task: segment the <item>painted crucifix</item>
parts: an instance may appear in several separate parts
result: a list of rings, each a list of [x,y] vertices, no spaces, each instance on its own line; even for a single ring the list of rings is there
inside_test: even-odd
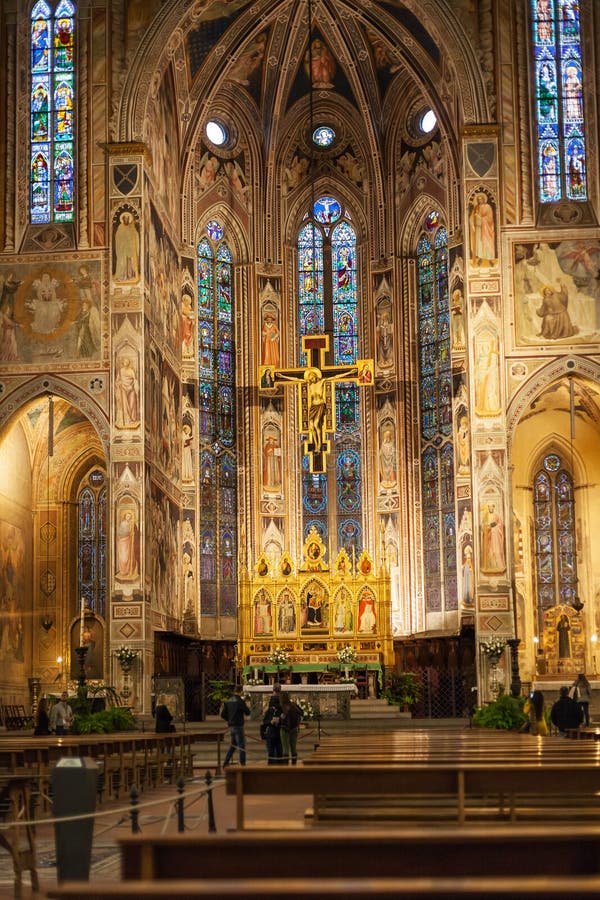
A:
[[[286,369],[262,365],[259,370],[259,384],[262,391],[276,390],[280,385],[294,384],[298,386],[300,431],[307,436],[303,443],[303,453],[309,456],[310,473],[325,474],[327,454],[331,451],[328,435],[335,432],[335,401],[333,387],[334,381],[351,381],[363,386],[374,385],[374,364],[372,359],[360,359],[353,365],[326,365],[325,356],[329,348],[329,335],[303,335],[302,340],[302,349],[307,358],[307,367]]]

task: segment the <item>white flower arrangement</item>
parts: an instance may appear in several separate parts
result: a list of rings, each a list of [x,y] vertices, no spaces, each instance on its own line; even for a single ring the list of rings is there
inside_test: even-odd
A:
[[[358,658],[355,648],[350,645],[346,645],[346,646],[337,651],[337,657],[340,663],[346,665],[351,665],[356,663]]]
[[[274,647],[269,657],[269,660],[271,664],[277,667],[282,667],[287,665],[289,661],[289,654],[283,648],[279,647]]]
[[[302,713],[303,720],[307,720],[315,718],[315,712],[314,708],[311,703],[307,700],[303,698],[296,698],[294,702],[301,709]]]
[[[491,657],[499,657],[502,653],[506,644],[505,639],[494,638],[488,641],[482,641],[480,644],[481,649],[486,656]]]
[[[123,645],[116,649],[114,654],[120,664],[130,665],[138,658],[138,651],[129,647]]]
[[[261,678],[247,677],[245,682],[245,686],[254,686],[263,685],[265,681]]]

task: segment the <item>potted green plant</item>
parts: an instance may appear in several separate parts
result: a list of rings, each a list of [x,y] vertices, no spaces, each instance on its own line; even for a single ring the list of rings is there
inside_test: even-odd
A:
[[[390,685],[382,691],[382,697],[387,700],[390,705],[398,705],[401,711],[410,714],[410,708],[417,703],[420,695],[420,685],[416,673],[405,672],[393,674]]]

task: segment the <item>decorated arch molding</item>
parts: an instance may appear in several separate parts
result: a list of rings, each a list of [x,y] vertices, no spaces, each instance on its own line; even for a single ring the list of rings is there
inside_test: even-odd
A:
[[[553,360],[538,370],[534,374],[520,389],[512,399],[509,405],[506,418],[507,426],[507,445],[510,453],[516,428],[524,412],[535,398],[547,387],[560,378],[571,376],[578,376],[587,379],[600,387],[600,365],[586,358],[575,356],[570,356]]]
[[[149,27],[130,63],[124,83],[115,126],[115,139],[121,141],[141,139],[148,100],[155,95],[168,62],[181,56],[188,32],[198,27],[206,17],[207,7],[204,0],[178,0],[165,8]],[[440,71],[453,70],[458,88],[461,120],[465,123],[487,123],[490,114],[483,73],[477,59],[477,54],[460,22],[460,10],[441,0],[405,0],[404,6],[429,32],[440,48]],[[333,3],[340,18],[357,17],[370,27],[390,34],[400,49],[403,65],[426,72],[419,54],[422,48],[405,27],[390,19],[384,8],[380,9],[373,3],[358,3],[347,0],[315,0],[314,7],[315,22],[330,20]],[[231,28],[232,39],[237,43],[226,48],[208,74],[213,86],[220,80],[223,68],[230,56],[238,51],[248,35],[255,31],[259,20],[263,28],[285,15],[280,0],[259,0],[238,16]],[[210,94],[211,86],[205,78],[197,78],[184,102],[189,115],[195,116]],[[290,0],[288,16],[296,5]]]
[[[13,418],[20,413],[26,403],[37,398],[50,395],[64,399],[78,408],[87,418],[96,431],[101,442],[104,454],[107,460],[110,458],[110,433],[108,420],[105,414],[94,400],[79,386],[65,379],[52,375],[43,375],[34,378],[21,384],[5,398],[0,406],[0,431],[4,429]]]

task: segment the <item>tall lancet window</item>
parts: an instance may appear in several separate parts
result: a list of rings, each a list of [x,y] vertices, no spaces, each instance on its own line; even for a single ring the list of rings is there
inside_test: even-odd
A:
[[[560,604],[572,605],[577,593],[577,568],[574,499],[572,474],[564,467],[559,455],[549,454],[542,460],[542,465],[534,479],[534,511],[536,584],[538,608],[542,610]]]
[[[452,440],[452,383],[448,285],[448,253],[446,229],[440,223],[439,212],[430,212],[425,219],[424,228],[417,245],[418,274],[418,321],[419,341],[422,501],[424,557],[424,583],[427,612],[457,609],[456,518],[454,496],[454,450]]]
[[[69,0],[50,3],[40,0],[33,7],[31,14],[30,53],[30,218],[32,223],[47,223],[52,221],[69,222],[74,221],[75,201],[74,193],[75,149],[75,94],[74,43],[76,6]]]
[[[199,345],[198,370],[199,379],[198,422],[200,458],[199,556],[200,560],[200,611],[203,616],[235,615],[237,610],[237,500],[236,477],[234,311],[232,255],[225,240],[222,226],[217,221],[211,221],[198,245],[198,323]]]
[[[542,202],[553,202],[565,198],[573,200],[586,200],[588,195],[586,167],[586,156],[581,35],[578,0],[532,0],[532,10],[537,136],[537,155],[540,198]]]
[[[299,334],[304,335],[325,333],[331,336],[332,357],[326,361],[338,365],[354,364],[359,357],[359,324],[356,257],[356,234],[349,214],[333,196],[322,196],[314,203],[312,215],[308,215],[298,237]],[[311,473],[307,455],[302,458],[303,487],[302,496],[304,537],[314,525],[334,556],[343,547],[351,554],[359,554],[363,547],[362,502],[362,482],[363,458],[361,436],[362,411],[359,390],[353,382],[338,382],[335,387],[335,435],[326,474]],[[307,359],[300,359],[301,365],[306,365]]]
[[[106,514],[107,493],[105,472],[95,468],[85,478],[81,484],[77,498],[78,541],[77,598],[77,610],[82,597],[85,601],[86,607],[101,616],[105,616],[106,602],[106,535],[107,531]]]

